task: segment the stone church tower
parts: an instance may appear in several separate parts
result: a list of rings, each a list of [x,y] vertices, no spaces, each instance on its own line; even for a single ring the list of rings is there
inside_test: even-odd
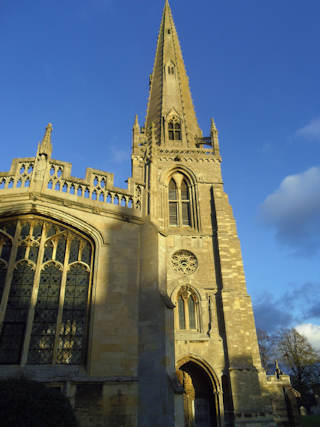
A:
[[[204,138],[196,118],[181,50],[169,4],[166,0],[159,34],[153,72],[150,78],[150,91],[145,125],[141,128],[136,117],[133,129],[132,156],[132,176],[128,181],[128,190],[114,187],[112,174],[88,168],[85,179],[71,177],[71,163],[52,159],[51,127],[49,123],[35,158],[15,158],[9,172],[0,173],[0,323],[0,373],[1,377],[23,375],[57,388],[69,397],[82,426],[138,427],[200,427],[289,425],[291,395],[289,378],[285,375],[267,376],[261,366],[251,301],[247,293],[240,247],[233,213],[223,188],[218,133],[215,123],[211,121],[210,136]]]

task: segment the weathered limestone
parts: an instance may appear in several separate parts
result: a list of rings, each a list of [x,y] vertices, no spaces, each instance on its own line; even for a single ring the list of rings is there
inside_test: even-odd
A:
[[[48,126],[35,158],[15,158],[9,172],[0,173],[0,284],[1,299],[0,376],[25,375],[62,390],[70,399],[82,426],[138,427],[229,426],[274,426],[288,421],[288,400],[292,399],[288,376],[267,377],[261,366],[251,301],[247,293],[240,247],[233,213],[223,188],[218,132],[212,119],[209,137],[203,137],[196,118],[179,42],[168,1],[166,1],[159,34],[154,68],[150,81],[150,93],[145,126],[141,128],[136,116],[132,139],[132,176],[128,181],[128,190],[114,187],[112,174],[88,168],[85,179],[71,177],[71,163],[53,160],[51,139],[52,125]],[[78,291],[87,284],[87,295]],[[39,362],[30,362],[30,351]],[[92,248],[89,256],[84,245]],[[81,242],[73,247],[73,240]],[[85,311],[78,311],[82,303]],[[23,231],[26,223],[30,229]]]

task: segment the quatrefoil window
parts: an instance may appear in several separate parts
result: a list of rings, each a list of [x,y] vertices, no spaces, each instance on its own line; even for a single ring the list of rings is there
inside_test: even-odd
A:
[[[197,270],[198,266],[198,261],[196,257],[192,252],[185,250],[181,250],[176,252],[172,255],[171,261],[173,269],[178,272],[181,273],[185,274],[185,275],[194,273]]]

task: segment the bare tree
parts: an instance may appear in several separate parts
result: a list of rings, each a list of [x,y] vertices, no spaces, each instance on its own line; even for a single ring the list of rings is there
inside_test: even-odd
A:
[[[305,337],[300,334],[293,328],[289,330],[282,330],[277,334],[275,342],[275,350],[278,355],[279,360],[281,361],[285,370],[290,374],[293,387],[301,393],[301,402],[304,406],[309,407],[312,405],[312,387],[315,383],[319,383],[320,363],[320,355],[312,346]]]
[[[266,332],[267,331],[261,329],[257,329],[257,335],[262,365],[264,369],[265,369],[268,374],[274,365],[273,352],[274,352],[273,339],[271,335]]]

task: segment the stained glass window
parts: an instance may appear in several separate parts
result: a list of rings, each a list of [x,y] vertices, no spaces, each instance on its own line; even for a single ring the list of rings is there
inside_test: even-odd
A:
[[[0,299],[1,299],[3,291],[5,284],[6,275],[7,269],[6,265],[1,259],[0,262]]]
[[[57,245],[56,256],[56,260],[63,264],[64,262],[66,246],[66,240],[65,236],[61,236],[58,241]]]
[[[89,264],[90,263],[91,255],[91,245],[87,242],[83,242],[82,250],[81,254],[81,258],[82,262]]]
[[[20,364],[23,359],[29,364],[80,364],[85,360],[85,341],[87,326],[87,316],[92,264],[93,247],[90,241],[79,233],[50,221],[34,216],[25,216],[15,220],[0,222],[0,301],[5,285],[9,287],[9,295],[3,320],[3,325],[0,336],[0,364]],[[17,251],[12,251],[12,241],[13,237],[18,243]],[[12,277],[11,283],[6,284],[6,276]],[[35,301],[31,305],[31,298]],[[16,252],[16,258],[12,255]]]
[[[20,235],[21,239],[25,239],[29,234],[30,230],[30,223],[28,222],[22,224],[21,233]]]
[[[43,262],[46,262],[52,259],[53,255],[53,245],[52,241],[48,241],[45,245],[44,253]]]
[[[18,247],[16,259],[18,261],[25,258],[26,250],[26,246],[25,246],[22,244]]]
[[[31,246],[29,250],[29,260],[31,260],[35,262],[37,261],[39,248],[37,245],[33,245],[35,246]]]
[[[31,298],[34,276],[34,271],[31,265],[26,261],[21,261],[16,267],[14,271],[7,305],[6,312],[0,339],[0,363],[8,363],[15,364],[19,363],[23,344],[24,335]]]
[[[37,302],[35,310],[33,325],[30,344],[28,363],[35,364],[52,364],[54,343],[56,332],[56,326],[59,304],[59,299],[62,273],[60,267],[53,263],[51,263],[46,265],[41,272],[38,293]]]
[[[70,251],[69,256],[69,263],[71,263],[77,261],[78,261],[79,248],[80,244],[79,240],[77,239],[73,239],[71,243]]]
[[[33,232],[33,237],[36,239],[40,238],[42,233],[42,228],[43,224],[41,223],[36,223],[35,225],[34,223]]]
[[[4,226],[4,230],[11,236],[13,237],[15,235],[16,225],[16,221],[12,222],[10,222],[5,224]]]
[[[73,264],[70,269],[67,276],[64,305],[63,309],[62,322],[60,327],[57,359],[57,363],[68,364],[78,364],[81,362],[82,356],[83,341],[85,337],[87,300],[88,299],[89,279],[89,273],[84,265],[80,264]]]

